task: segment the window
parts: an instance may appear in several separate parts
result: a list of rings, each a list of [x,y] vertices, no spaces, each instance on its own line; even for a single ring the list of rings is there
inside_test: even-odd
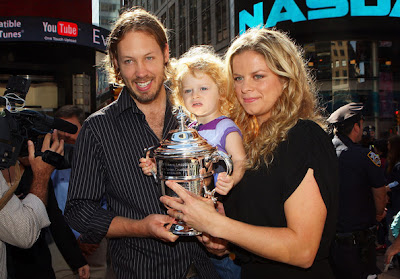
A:
[[[189,3],[189,31],[190,41],[190,45],[197,45],[198,43],[197,37],[198,33],[197,22],[197,0],[190,0]]]
[[[176,44],[175,39],[176,41],[175,28],[176,28],[175,21],[175,4],[172,4],[168,11],[168,18],[169,18],[168,22],[168,26],[171,31],[170,34],[170,42],[169,40],[170,51],[171,57],[176,57]]]
[[[186,1],[184,0],[179,0],[179,55],[184,53],[186,49],[186,43],[187,39],[186,36],[186,21],[187,17],[186,12]]]
[[[215,7],[216,11],[215,14],[215,18],[217,34],[217,42],[220,42],[228,38],[228,24],[227,9],[227,5],[226,0],[220,0],[215,3]]]
[[[201,17],[202,23],[202,43],[205,44],[211,44],[211,19],[210,8],[210,4],[209,0],[202,0],[202,19]]]

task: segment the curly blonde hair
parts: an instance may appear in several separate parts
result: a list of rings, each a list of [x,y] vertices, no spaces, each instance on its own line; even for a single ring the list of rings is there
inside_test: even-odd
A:
[[[118,54],[117,47],[119,42],[124,38],[125,34],[131,31],[139,31],[144,32],[154,37],[163,53],[167,47],[168,43],[168,35],[167,30],[156,16],[153,15],[141,8],[137,7],[132,7],[122,13],[114,24],[114,26],[107,40],[107,54],[103,62],[104,66],[108,73],[110,83],[115,83],[120,85],[124,84],[122,77],[121,77],[119,69],[114,60],[118,60]]]
[[[254,28],[248,30],[233,41],[226,54],[226,66],[228,74],[228,99],[234,104],[229,114],[242,131],[244,144],[248,160],[246,167],[257,169],[263,164],[267,166],[271,164],[274,158],[274,151],[280,143],[285,140],[290,129],[296,124],[299,119],[308,119],[314,121],[326,130],[326,122],[322,114],[322,109],[318,107],[317,94],[314,80],[310,73],[303,55],[303,50],[299,47],[284,33],[274,29]],[[233,78],[232,63],[235,56],[246,51],[255,51],[264,57],[268,67],[273,72],[283,81],[283,92],[272,109],[270,118],[259,126],[254,115],[248,114],[239,103],[236,97]]]
[[[224,115],[228,113],[232,106],[232,104],[227,101],[227,79],[224,64],[222,60],[215,52],[212,46],[207,46],[203,45],[201,46],[193,46],[177,60],[175,59],[171,59],[170,64],[170,69],[173,71],[169,73],[171,84],[172,93],[171,96],[171,103],[176,106],[181,106],[187,111],[184,105],[182,93],[183,93],[182,82],[187,73],[195,76],[200,73],[208,75],[215,83],[217,85],[220,98],[220,112]],[[190,116],[195,119],[194,115]]]

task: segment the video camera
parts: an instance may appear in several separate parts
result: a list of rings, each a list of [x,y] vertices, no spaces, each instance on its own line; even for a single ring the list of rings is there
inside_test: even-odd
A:
[[[54,128],[74,135],[77,131],[76,125],[66,121],[43,114],[33,110],[23,109],[25,102],[26,95],[30,86],[30,81],[20,76],[11,76],[8,81],[4,96],[0,96],[0,107],[5,107],[0,114],[0,170],[5,169],[16,164],[18,157],[28,156],[27,141],[30,140],[34,143],[37,154],[41,149],[42,142],[44,134],[51,133]],[[50,151],[44,152],[42,156],[43,161],[53,165],[58,169],[70,168],[73,154],[73,145],[64,144],[64,157],[58,154]]]

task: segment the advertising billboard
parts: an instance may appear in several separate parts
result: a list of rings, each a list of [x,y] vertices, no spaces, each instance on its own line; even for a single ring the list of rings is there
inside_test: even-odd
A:
[[[64,43],[85,46],[94,48],[105,53],[107,37],[109,33],[109,31],[103,28],[80,22],[62,19],[35,17],[0,17],[0,42],[24,42],[28,41],[39,42],[60,43]]]
[[[279,29],[289,31],[292,37],[301,42],[309,42],[315,40],[335,40],[335,37],[342,39],[350,38],[355,39],[360,39],[364,38],[375,39],[393,38],[397,34],[400,29],[400,0],[377,0],[371,1],[367,0],[363,1],[357,0],[271,0],[267,1],[251,0],[246,1],[235,1],[236,28],[236,34],[244,32],[247,28],[259,26],[276,27]]]

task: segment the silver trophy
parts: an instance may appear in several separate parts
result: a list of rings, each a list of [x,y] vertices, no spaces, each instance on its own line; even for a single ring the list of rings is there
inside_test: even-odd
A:
[[[201,137],[195,129],[189,128],[185,125],[187,117],[180,107],[176,116],[180,124],[179,128],[175,130],[171,130],[165,139],[157,146],[145,149],[145,153],[150,151],[150,157],[155,157],[157,168],[157,174],[153,173],[155,179],[160,181],[162,194],[174,197],[178,195],[165,185],[165,181],[172,180],[178,183],[183,187],[196,195],[208,197],[216,200],[214,196],[215,190],[212,182],[214,172],[213,165],[222,159],[225,162],[227,175],[230,175],[233,170],[233,164],[230,156],[207,143],[207,141]],[[177,235],[188,236],[200,235],[201,233],[192,228],[188,227],[183,221],[178,221],[178,224],[174,224],[171,228],[172,232]]]

